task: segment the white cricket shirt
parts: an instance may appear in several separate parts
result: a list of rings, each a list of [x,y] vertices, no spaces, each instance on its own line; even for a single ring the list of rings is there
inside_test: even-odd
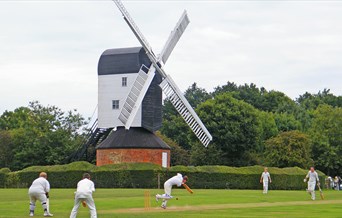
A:
[[[86,178],[78,182],[77,187],[77,193],[92,194],[92,192],[95,192],[95,187],[94,183],[90,180]]]
[[[264,182],[268,182],[270,176],[269,172],[264,172],[263,171],[262,176]]]
[[[50,185],[48,181],[43,177],[38,177],[40,178],[35,179],[29,189],[29,193],[35,193],[44,194],[49,192],[50,190]]]
[[[170,186],[177,185],[178,187],[182,185],[183,180],[183,176],[179,173],[177,173],[177,175],[167,180],[165,183],[166,184]]]
[[[314,182],[319,181],[319,179],[318,175],[316,171],[313,172],[309,171],[306,177],[309,178],[309,182]]]

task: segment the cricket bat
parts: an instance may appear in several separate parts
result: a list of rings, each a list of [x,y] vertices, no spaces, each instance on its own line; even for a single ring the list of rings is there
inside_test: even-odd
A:
[[[320,192],[320,196],[323,201],[324,199],[324,195],[322,190],[319,184],[317,184],[318,187]]]
[[[189,193],[193,194],[193,192],[185,183],[183,184],[184,188],[186,188]]]

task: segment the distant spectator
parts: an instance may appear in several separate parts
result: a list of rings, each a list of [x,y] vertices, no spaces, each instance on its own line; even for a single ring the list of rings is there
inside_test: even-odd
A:
[[[330,176],[328,176],[327,178],[326,176],[325,183],[326,189],[330,189],[331,187],[331,182],[332,180]]]
[[[330,189],[334,189],[334,182],[331,176],[328,177],[330,181]]]
[[[334,181],[334,186],[335,190],[339,190],[338,184],[339,182],[339,180],[337,176],[335,176]]]

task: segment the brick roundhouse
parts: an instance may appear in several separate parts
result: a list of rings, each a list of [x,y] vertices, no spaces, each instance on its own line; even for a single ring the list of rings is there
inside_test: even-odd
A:
[[[170,157],[170,147],[158,137],[153,133],[143,128],[132,128],[128,131],[123,127],[119,127],[118,129],[110,134],[107,139],[102,142],[97,148],[97,166],[127,162],[141,162],[154,163],[166,167],[170,167],[170,159],[162,156]]]

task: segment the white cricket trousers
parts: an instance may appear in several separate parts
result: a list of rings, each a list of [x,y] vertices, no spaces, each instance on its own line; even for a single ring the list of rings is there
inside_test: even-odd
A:
[[[308,189],[307,189],[310,194],[311,192],[311,199],[314,200],[315,200],[315,190],[316,182],[308,182]]]
[[[31,192],[29,193],[30,203],[30,212],[31,212],[35,213],[34,212],[36,206],[36,202],[37,200],[40,201],[44,210],[44,212],[47,211],[47,198],[45,192],[44,194],[36,192]]]
[[[266,194],[267,194],[268,190],[268,181],[263,181],[263,193]]]
[[[76,216],[78,212],[79,207],[82,201],[85,201],[89,209],[90,213],[90,218],[97,218],[97,214],[95,204],[91,194],[85,193],[76,193],[74,202],[74,206],[71,212],[70,217],[71,218],[76,218]]]
[[[166,182],[164,184],[164,191],[166,195],[171,196],[172,186],[172,185]],[[166,206],[167,204],[167,199],[163,199],[163,203],[162,205]]]

